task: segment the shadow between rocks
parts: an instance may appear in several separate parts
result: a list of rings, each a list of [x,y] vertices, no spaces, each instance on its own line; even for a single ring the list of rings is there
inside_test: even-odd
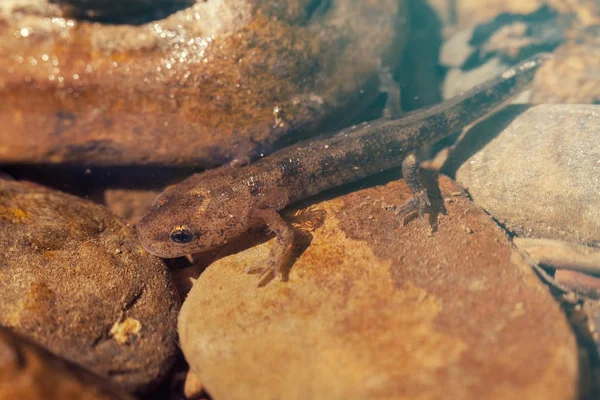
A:
[[[103,23],[108,24],[118,24],[139,25],[165,18],[172,14],[196,4],[196,0],[127,0],[123,1],[105,0],[50,0],[51,3],[58,4],[66,17]]]
[[[455,145],[446,161],[440,170],[440,172],[447,175],[453,179],[456,177],[456,172],[462,164],[484,147],[496,137],[514,120],[521,114],[533,106],[528,104],[514,104],[505,107],[496,113],[475,124]]]

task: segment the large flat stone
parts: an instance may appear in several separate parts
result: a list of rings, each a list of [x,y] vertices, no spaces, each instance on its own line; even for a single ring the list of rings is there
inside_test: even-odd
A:
[[[39,0],[39,7],[0,8],[0,139],[0,163],[73,163],[79,165],[146,165],[150,164],[206,167],[219,165],[235,158],[258,157],[287,141],[312,133],[332,121],[343,122],[348,110],[366,106],[379,92],[379,63],[397,65],[406,39],[405,1],[332,1],[319,8],[310,0],[282,2],[241,0],[197,1],[189,7],[165,18],[139,25],[106,25],[65,18],[61,12]]]
[[[439,179],[444,202],[435,188],[431,189],[434,210],[445,210],[448,214],[436,214],[434,233],[417,218],[403,228],[393,213],[381,206],[401,203],[407,196],[403,182],[361,190],[287,213],[298,229],[300,256],[291,269],[288,282],[272,282],[263,288],[256,288],[256,277],[242,273],[245,267],[267,257],[270,241],[214,262],[199,277],[183,305],[179,320],[180,343],[192,370],[214,399],[299,399],[315,398],[338,399],[576,399],[578,380],[577,345],[560,308],[526,264],[521,261],[504,233],[485,212],[460,195],[460,188],[446,178]]]
[[[481,148],[465,160],[455,174],[458,182],[466,186],[474,201],[487,210],[504,225],[521,236],[549,238],[584,243],[600,243],[600,161],[600,147],[597,142],[600,134],[600,105],[538,105],[521,111],[517,116],[506,114],[515,118],[507,122],[500,117],[495,121],[498,126],[507,125],[495,137],[482,140],[481,136],[494,132],[494,126],[485,122],[476,128],[472,138],[460,144],[459,150],[472,151],[475,139],[482,142],[474,145]]]

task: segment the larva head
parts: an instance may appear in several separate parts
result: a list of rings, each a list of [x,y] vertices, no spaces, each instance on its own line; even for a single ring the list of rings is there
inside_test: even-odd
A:
[[[168,188],[158,196],[150,210],[137,224],[137,234],[142,245],[149,252],[162,258],[172,258],[204,251],[217,247],[238,236],[247,230],[249,207],[249,199],[245,193],[240,193],[222,176],[215,178],[198,173],[177,185]]]

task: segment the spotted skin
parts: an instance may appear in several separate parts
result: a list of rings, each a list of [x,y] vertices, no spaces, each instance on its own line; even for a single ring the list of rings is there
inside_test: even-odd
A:
[[[523,90],[532,80],[536,71],[543,62],[552,57],[546,54],[539,54],[509,69],[501,75],[441,104],[413,112],[395,120],[382,119],[310,139],[277,151],[251,164],[241,167],[224,167],[191,176],[179,184],[169,188],[158,197],[151,209],[137,224],[138,236],[143,246],[151,253],[164,258],[172,258],[212,249],[233,240],[252,227],[266,226],[278,236],[267,260],[259,265],[248,268],[247,272],[260,273],[259,284],[264,284],[274,277],[283,277],[282,270],[289,258],[293,242],[292,228],[277,214],[286,206],[334,187],[339,186],[400,165],[413,197],[396,209],[403,220],[410,214],[418,211],[420,216],[429,204],[426,191],[420,183],[416,170],[418,165],[414,156],[415,151],[456,132],[486,115]]]

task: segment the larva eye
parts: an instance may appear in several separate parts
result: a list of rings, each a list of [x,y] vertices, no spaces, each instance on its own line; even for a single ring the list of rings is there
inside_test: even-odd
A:
[[[173,228],[169,234],[169,237],[172,242],[179,244],[188,244],[194,240],[194,235],[188,227],[184,225],[180,225]]]

